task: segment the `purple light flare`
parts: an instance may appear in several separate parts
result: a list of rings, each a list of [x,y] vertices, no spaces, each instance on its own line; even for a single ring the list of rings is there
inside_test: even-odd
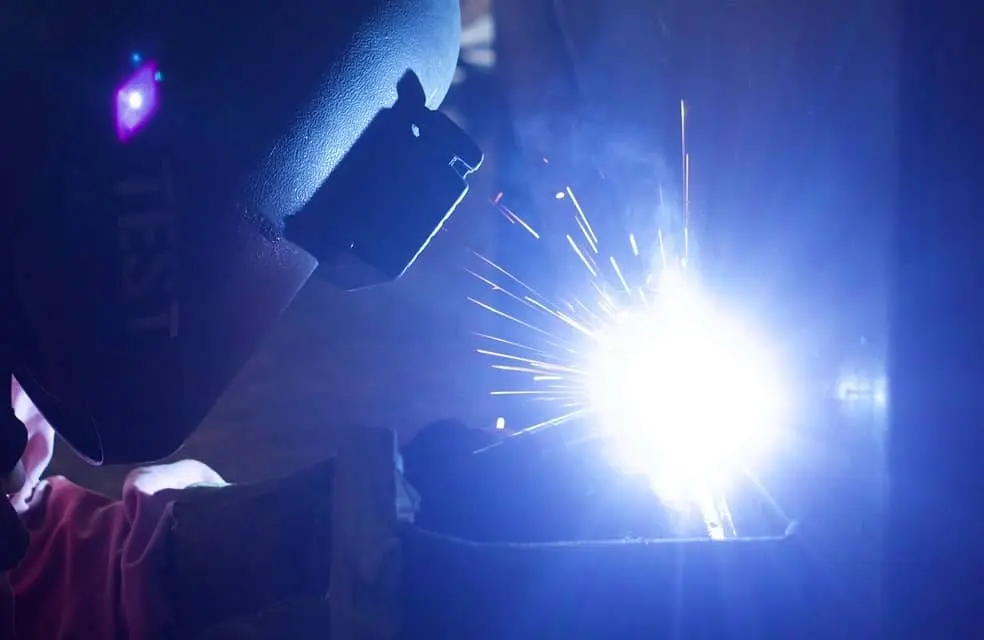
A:
[[[137,68],[116,91],[114,109],[116,131],[119,141],[124,143],[129,141],[146,126],[155,114],[159,105],[159,86],[156,78],[157,70],[157,63],[149,62]]]

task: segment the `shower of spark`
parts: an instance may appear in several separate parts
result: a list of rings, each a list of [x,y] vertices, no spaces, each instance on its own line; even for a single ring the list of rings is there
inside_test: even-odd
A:
[[[490,392],[496,396],[521,396],[553,407],[550,418],[517,431],[515,435],[585,421],[605,444],[609,459],[621,469],[646,476],[654,491],[667,506],[698,512],[711,539],[723,539],[737,535],[726,496],[728,481],[738,469],[746,473],[752,459],[761,453],[777,420],[779,390],[760,349],[747,332],[700,291],[690,260],[690,204],[685,102],[680,101],[683,193],[683,245],[664,243],[664,229],[656,229],[654,250],[648,252],[634,232],[621,239],[601,238],[571,186],[555,193],[554,199],[569,203],[575,231],[564,238],[572,263],[586,278],[585,290],[558,297],[545,295],[501,264],[479,255],[482,269],[469,271],[487,290],[487,297],[472,296],[468,300],[519,329],[522,339],[480,333],[485,345],[477,351],[492,360],[491,368],[507,373],[515,386]],[[493,202],[505,219],[538,241],[542,238],[535,228],[502,202],[500,194]],[[656,196],[662,205],[662,188]]]

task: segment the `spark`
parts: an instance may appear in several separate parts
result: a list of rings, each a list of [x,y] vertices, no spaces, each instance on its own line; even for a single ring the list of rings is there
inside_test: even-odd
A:
[[[569,204],[576,233],[564,234],[565,246],[588,283],[582,295],[547,296],[500,263],[476,254],[491,275],[470,271],[490,296],[470,296],[469,301],[527,335],[523,340],[488,334],[476,334],[490,345],[476,350],[491,361],[492,368],[512,377],[511,388],[491,390],[491,395],[521,397],[555,409],[553,416],[512,432],[513,436],[587,420],[606,445],[611,459],[621,468],[647,476],[654,491],[667,505],[694,510],[703,520],[708,538],[723,539],[737,535],[726,495],[728,466],[747,468],[745,454],[750,440],[755,444],[776,418],[767,407],[777,392],[770,378],[761,385],[753,384],[756,350],[746,347],[740,358],[730,358],[746,344],[742,332],[725,323],[700,289],[690,261],[690,162],[687,147],[687,106],[681,100],[682,248],[666,242],[664,228],[655,228],[655,257],[650,255],[636,230],[611,240],[600,237],[571,185],[552,193],[555,201]],[[543,238],[526,220],[503,204],[501,194],[492,201],[506,219],[538,241]],[[654,198],[661,209],[665,204],[661,184]],[[721,397],[705,396],[710,387]]]
[[[684,220],[683,232],[684,236],[684,260],[689,260],[690,202],[690,161],[687,143],[687,106],[685,100],[680,100],[680,107],[681,137],[681,150],[682,156],[683,178]]]

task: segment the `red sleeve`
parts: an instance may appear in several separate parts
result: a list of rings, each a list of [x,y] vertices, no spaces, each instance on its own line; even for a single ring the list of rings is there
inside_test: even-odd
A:
[[[14,624],[19,640],[50,640],[128,638],[139,640],[156,637],[167,626],[169,614],[158,577],[163,558],[163,538],[170,526],[170,504],[174,494],[167,490],[149,496],[127,482],[122,501],[113,500],[78,486],[63,478],[51,478],[43,489],[45,493],[23,517],[31,533],[31,544],[27,556],[9,576],[14,598]]]

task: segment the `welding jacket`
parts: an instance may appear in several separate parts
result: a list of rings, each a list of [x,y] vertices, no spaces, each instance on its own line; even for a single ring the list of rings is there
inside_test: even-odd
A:
[[[191,460],[136,470],[126,480],[121,501],[111,499],[56,476],[40,486],[23,518],[32,538],[28,554],[8,576],[14,606],[1,608],[13,625],[17,639],[43,640],[192,637],[224,619],[248,615],[290,598],[323,597],[327,589],[327,492],[333,471],[330,462],[287,478],[246,485],[216,486],[217,475],[207,467]]]

